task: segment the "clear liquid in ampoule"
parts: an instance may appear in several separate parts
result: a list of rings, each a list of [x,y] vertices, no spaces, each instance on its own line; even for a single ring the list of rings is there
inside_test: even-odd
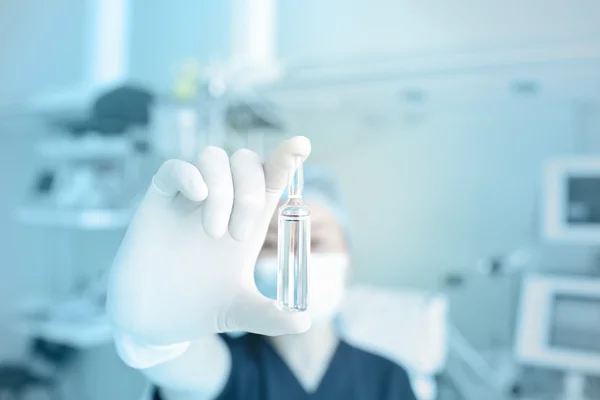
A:
[[[295,179],[301,180],[290,184],[290,191],[287,202],[279,208],[278,235],[278,286],[277,301],[280,308],[289,311],[304,311],[308,308],[310,243],[310,209],[305,205],[300,196],[302,173],[300,165],[299,171],[300,177]]]

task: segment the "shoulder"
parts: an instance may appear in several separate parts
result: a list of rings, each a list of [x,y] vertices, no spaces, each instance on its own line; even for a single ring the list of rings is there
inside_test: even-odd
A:
[[[264,339],[259,335],[249,333],[237,334],[233,334],[223,333],[218,335],[225,343],[232,352],[241,353],[249,355],[255,351],[261,344]]]
[[[399,396],[403,399],[413,399],[414,396],[410,379],[406,369],[401,365],[385,357],[353,346],[343,341],[344,350],[348,357],[352,359],[352,364],[356,365],[360,370],[360,374],[380,387],[390,394],[395,394]]]
[[[342,346],[344,346],[344,351],[349,354],[350,357],[360,360],[365,366],[377,368],[379,370],[386,370],[402,372],[406,373],[405,369],[399,364],[383,356],[356,347],[342,340]]]
[[[261,380],[261,344],[263,340],[260,335],[248,334],[244,334],[240,336],[233,336],[226,334],[221,334],[220,336],[229,348],[231,356],[231,365],[229,378],[217,399],[221,400],[242,398],[249,399],[257,399],[260,392],[259,388]]]
[[[244,371],[244,375],[257,368],[260,356],[262,339],[259,335],[250,334],[246,334],[239,336],[231,336],[227,334],[220,334],[221,339],[224,341],[230,352],[231,358],[231,372],[233,376],[242,371]]]

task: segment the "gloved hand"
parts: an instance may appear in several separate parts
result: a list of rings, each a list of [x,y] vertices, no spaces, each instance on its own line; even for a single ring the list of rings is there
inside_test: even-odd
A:
[[[295,156],[305,158],[310,154],[310,141],[304,137],[296,137],[282,143],[264,164],[256,154],[248,150],[240,150],[229,158],[222,149],[211,147],[204,150],[193,164],[175,160],[167,161],[156,174],[148,191],[131,223],[117,255],[110,276],[107,306],[112,321],[118,331],[150,345],[163,346],[188,341],[219,332],[244,331],[267,335],[302,333],[311,326],[307,313],[292,313],[279,310],[274,302],[258,293],[254,281],[254,265],[263,243],[269,224],[294,165]]]

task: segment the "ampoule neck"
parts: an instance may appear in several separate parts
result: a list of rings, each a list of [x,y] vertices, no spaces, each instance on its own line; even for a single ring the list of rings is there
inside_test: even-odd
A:
[[[308,206],[304,203],[301,197],[299,198],[288,198],[286,202],[279,208],[279,216],[300,217],[310,216],[310,210]]]
[[[288,197],[284,204],[284,206],[306,206],[301,196],[297,197]]]
[[[294,170],[290,175],[288,182],[288,199],[302,199],[302,193],[304,184],[303,171],[303,161],[299,156],[295,161],[295,166]]]

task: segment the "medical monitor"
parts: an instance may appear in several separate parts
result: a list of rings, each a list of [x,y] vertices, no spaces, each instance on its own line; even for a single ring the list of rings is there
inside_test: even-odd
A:
[[[529,275],[524,278],[520,310],[517,325],[515,354],[518,361],[524,364],[567,371],[575,371],[583,374],[600,375],[600,278],[576,277],[552,275]]]
[[[551,161],[545,169],[545,178],[543,196],[542,229],[544,239],[553,242],[590,245],[600,245],[600,157],[588,157],[558,158]]]

